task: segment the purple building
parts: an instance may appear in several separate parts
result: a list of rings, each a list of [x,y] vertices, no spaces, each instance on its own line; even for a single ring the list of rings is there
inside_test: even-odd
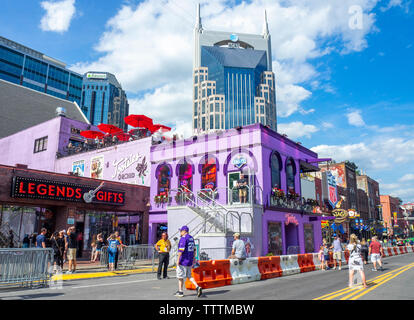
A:
[[[199,239],[201,248],[216,249],[215,253],[209,254],[215,258],[221,258],[227,254],[233,240],[232,236],[233,232],[240,232],[245,242],[250,244],[252,256],[266,255],[271,252],[275,255],[318,251],[321,241],[321,216],[312,212],[312,205],[305,199],[301,198],[300,173],[318,171],[318,167],[311,164],[317,162],[317,154],[265,127],[260,124],[256,124],[207,135],[195,136],[188,139],[151,147],[151,204],[149,222],[149,240],[155,241],[163,229],[168,228],[170,239],[178,237],[177,229],[184,224],[190,226],[190,234]]]

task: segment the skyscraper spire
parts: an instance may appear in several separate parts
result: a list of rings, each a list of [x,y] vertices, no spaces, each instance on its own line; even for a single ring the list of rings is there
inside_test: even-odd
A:
[[[202,29],[203,31],[202,25],[200,9],[200,3],[198,3],[197,6],[197,13],[195,29],[200,32]]]
[[[267,18],[267,13],[265,9],[264,21],[263,32],[263,36],[265,36],[265,37],[269,35],[269,32]]]

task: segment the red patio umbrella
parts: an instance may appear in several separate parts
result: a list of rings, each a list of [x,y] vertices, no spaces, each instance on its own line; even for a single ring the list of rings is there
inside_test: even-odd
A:
[[[129,140],[131,136],[130,134],[121,132],[122,133],[116,134],[116,137],[121,141],[127,141]]]
[[[97,127],[102,131],[109,134],[116,134],[122,132],[122,129],[116,126],[108,124],[101,124]]]
[[[130,115],[124,118],[125,123],[133,127],[147,128],[153,125],[153,120],[150,118],[144,115]]]
[[[105,134],[99,131],[89,130],[85,130],[87,131],[81,131],[80,135],[88,139],[94,139],[99,138],[97,139],[102,139],[104,135]]]
[[[148,129],[152,132],[159,131],[157,130],[162,129],[162,132],[166,132],[171,131],[171,128],[167,126],[159,124],[156,124],[154,125],[150,128]]]

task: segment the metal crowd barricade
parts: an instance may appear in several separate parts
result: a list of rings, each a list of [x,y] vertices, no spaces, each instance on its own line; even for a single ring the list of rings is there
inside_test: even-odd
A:
[[[49,273],[49,269],[53,264],[53,260],[54,254],[53,249],[49,248],[44,249],[32,248],[27,249],[0,249],[0,285],[18,285],[24,287],[31,287],[36,284],[39,285],[46,285],[50,279],[51,274]]]
[[[118,258],[117,269],[132,269],[145,266],[151,265],[152,271],[154,271],[155,265],[155,261],[158,257],[158,254],[155,250],[153,245],[134,245],[130,246],[122,247],[122,250],[118,250]],[[100,257],[100,262],[101,266],[108,266],[108,246],[103,246]]]

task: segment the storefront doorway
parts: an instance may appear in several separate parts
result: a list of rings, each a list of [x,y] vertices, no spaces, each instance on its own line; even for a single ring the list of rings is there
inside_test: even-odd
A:
[[[159,223],[153,225],[156,231],[156,232],[153,233],[154,235],[153,243],[157,243],[161,238],[162,233],[164,232],[168,232],[168,229],[167,224]]]
[[[228,203],[231,204],[240,204],[241,202],[239,188],[238,183],[242,174],[244,175],[244,179],[246,179],[248,188],[246,190],[247,194],[246,197],[246,201],[249,202],[250,198],[250,186],[254,185],[254,182],[255,176],[245,172],[236,171],[232,172],[229,172],[227,182],[228,180]]]
[[[290,224],[285,225],[285,237],[286,239],[285,244],[286,254],[299,254],[299,248],[300,250],[299,244],[299,240],[298,227],[297,225],[293,223],[288,223]]]

